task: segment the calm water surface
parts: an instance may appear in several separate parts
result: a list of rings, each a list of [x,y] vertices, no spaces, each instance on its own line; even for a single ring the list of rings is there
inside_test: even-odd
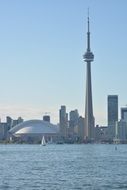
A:
[[[45,146],[35,145],[0,145],[0,190],[6,190],[10,189],[15,190],[74,190],[116,190],[118,189],[127,190],[127,145],[117,145],[117,150],[115,150],[115,145],[108,145],[90,144],[88,145],[49,145]]]

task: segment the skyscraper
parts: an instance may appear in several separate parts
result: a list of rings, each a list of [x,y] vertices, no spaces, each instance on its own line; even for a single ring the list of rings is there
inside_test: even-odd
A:
[[[94,139],[94,129],[95,123],[93,113],[92,96],[92,92],[91,75],[91,63],[94,59],[94,55],[91,51],[90,46],[90,29],[89,25],[90,27],[89,20],[89,14],[88,17],[88,24],[87,41],[87,50],[85,54],[83,56],[84,60],[86,63],[86,94],[85,111],[85,115],[84,132],[84,137],[86,140],[90,140],[90,141]]]
[[[74,134],[75,134],[78,127],[78,120],[79,116],[77,108],[76,110],[74,110],[70,111],[69,116],[70,116],[69,125],[69,132],[70,136],[73,136],[74,138]]]
[[[66,138],[67,137],[67,133],[68,119],[68,114],[66,112],[66,106],[62,105],[64,106],[61,106],[61,109],[59,111],[59,116],[60,122],[59,120],[60,126],[60,133],[61,137]]]
[[[121,119],[126,122],[127,122],[127,107],[122,107],[121,110]]]
[[[108,126],[115,126],[116,121],[118,121],[118,95],[108,95]]]
[[[75,110],[70,111],[69,116],[70,114],[70,123],[73,125],[71,126],[76,126],[78,123],[79,113],[78,115],[78,110],[77,109]]]

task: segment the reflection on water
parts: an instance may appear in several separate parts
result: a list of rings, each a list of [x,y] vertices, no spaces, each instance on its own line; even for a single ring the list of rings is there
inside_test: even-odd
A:
[[[8,189],[17,190],[21,189],[26,190],[108,190],[112,189],[114,190],[118,189],[127,190],[127,145],[118,145],[116,150],[115,145],[101,145],[97,144],[79,145],[55,145],[51,144],[46,146],[34,145],[0,145],[0,190]]]

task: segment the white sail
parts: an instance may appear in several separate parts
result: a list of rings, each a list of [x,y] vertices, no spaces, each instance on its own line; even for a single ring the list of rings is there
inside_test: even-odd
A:
[[[42,138],[41,145],[43,146],[47,145],[46,144],[44,136]]]

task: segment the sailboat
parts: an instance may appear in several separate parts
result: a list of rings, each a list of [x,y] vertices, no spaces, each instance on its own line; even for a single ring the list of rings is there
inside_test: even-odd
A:
[[[41,141],[41,145],[44,146],[46,146],[46,142],[44,136],[43,136]]]

